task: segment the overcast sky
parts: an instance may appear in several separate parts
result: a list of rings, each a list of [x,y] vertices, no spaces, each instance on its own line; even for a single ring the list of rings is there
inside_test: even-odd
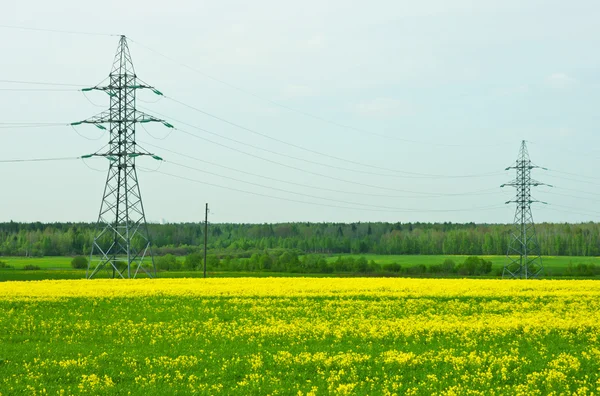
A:
[[[0,4],[0,25],[116,35],[89,35],[2,28],[0,80],[96,85],[108,75],[121,33],[128,36],[137,75],[169,97],[206,112],[202,113],[150,92],[138,92],[138,104],[145,112],[158,114],[180,129],[171,132],[159,124],[136,130],[139,145],[165,158],[165,164],[145,158],[137,160],[140,168],[139,177],[148,221],[202,221],[205,201],[212,207],[211,222],[343,221],[512,222],[515,205],[503,205],[514,196],[514,189],[498,187],[516,177],[513,171],[503,171],[515,161],[521,140],[527,140],[532,161],[550,170],[534,169],[533,177],[556,187],[536,187],[534,197],[550,205],[534,204],[534,220],[564,222],[598,221],[600,214],[599,136],[600,70],[600,3],[592,0],[530,0],[312,1],[207,1],[177,0],[162,2],[108,0],[100,2],[23,0]],[[0,159],[72,157],[97,151],[109,138],[95,127],[8,128],[9,123],[57,122],[66,124],[93,116],[109,104],[107,94],[25,90],[69,87],[0,83]],[[104,158],[85,161],[0,163],[0,221],[96,221],[108,166]],[[211,117],[206,113],[271,137],[279,142]]]

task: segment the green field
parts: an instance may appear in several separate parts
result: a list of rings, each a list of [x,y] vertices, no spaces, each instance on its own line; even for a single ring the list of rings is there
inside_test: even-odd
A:
[[[219,279],[187,279],[14,282],[0,282],[0,394],[4,396],[16,394],[167,395],[175,394],[236,395],[497,395],[596,394],[600,385],[600,283],[595,281],[551,280],[514,282],[476,279],[334,278],[223,278]]]
[[[44,270],[28,271],[16,270],[0,270],[0,282],[5,281],[27,281],[50,280],[71,280],[84,279],[86,275],[86,270]],[[232,278],[245,277],[311,277],[348,277],[352,274],[308,274],[286,273],[258,271],[252,272],[220,271],[211,271],[206,273],[208,278],[219,278],[228,277]],[[173,271],[169,272],[157,272],[157,278],[199,278],[203,277],[202,271]],[[101,272],[94,278],[105,279],[111,277],[105,272]],[[145,277],[142,273],[138,278],[143,278]]]
[[[34,265],[38,266],[42,269],[70,269],[72,257],[67,257],[61,256],[59,257],[0,257],[0,261],[4,262],[16,269],[22,269],[26,265]]]
[[[18,280],[69,279],[80,279],[85,277],[85,270],[75,270],[71,268],[71,257],[36,257],[32,258],[18,257],[0,257],[0,261],[4,262],[14,268],[0,269],[0,281]],[[393,263],[399,264],[404,268],[422,264],[428,266],[442,263],[446,259],[451,259],[458,264],[463,262],[467,256],[417,255],[352,255],[353,258],[364,257],[368,260],[372,260],[381,265]],[[545,256],[543,260],[546,276],[550,277],[561,274],[569,265],[586,264],[593,264],[600,268],[600,257],[549,256]],[[257,271],[249,272],[209,271],[209,276],[214,277],[231,276],[229,277],[248,276],[299,276],[299,274],[291,274]],[[495,277],[506,261],[506,256],[479,256],[493,263],[493,270],[489,277]],[[201,271],[172,271],[170,272],[160,272],[157,277],[202,277]],[[41,269],[36,271],[23,271],[23,267],[27,265],[35,265]],[[351,255],[331,255],[326,259],[330,262],[335,261],[338,256],[347,257]],[[347,276],[351,274],[340,273],[331,275],[321,274],[315,274],[312,276]],[[302,274],[303,277],[310,274]],[[181,262],[184,257],[180,257]],[[100,277],[107,276],[101,274]]]
[[[394,263],[400,264],[403,267],[408,267],[420,264],[423,264],[427,266],[440,264],[446,259],[452,259],[458,264],[464,261],[469,256],[465,255],[376,255],[366,254],[362,255],[353,255],[353,257],[364,257],[369,260],[373,260],[380,265]],[[542,256],[544,268],[549,271],[566,269],[569,264],[577,265],[578,264],[593,264],[600,267],[600,257],[557,256]],[[483,255],[478,257],[491,261],[493,265],[493,269],[501,269],[506,262],[506,256],[485,256]],[[338,256],[346,257],[351,255],[342,255],[329,256],[328,260],[331,262],[336,260]]]
[[[449,257],[457,263],[464,261],[469,256],[463,255],[384,255],[364,254],[362,255],[352,255],[355,258],[364,257],[368,260],[373,260],[379,264],[398,263],[404,267],[422,264],[426,265],[439,264]],[[12,266],[16,269],[20,269],[24,266],[30,264],[36,265],[43,269],[70,269],[72,257],[62,257],[0,257],[0,261],[3,261]],[[544,267],[550,269],[555,268],[557,269],[566,268],[570,262],[575,265],[579,263],[600,265],[600,257],[560,256],[543,256]],[[506,256],[478,256],[492,262],[494,268],[501,268],[506,260]],[[336,260],[338,256],[346,257],[351,255],[346,254],[328,256],[328,261],[332,262]]]

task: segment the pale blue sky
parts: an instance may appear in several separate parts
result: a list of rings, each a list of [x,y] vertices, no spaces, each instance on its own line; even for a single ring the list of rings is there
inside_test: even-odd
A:
[[[210,183],[286,199],[348,207],[352,209],[304,204],[248,194],[174,178],[158,172],[139,174],[147,217],[150,221],[200,221],[205,201],[211,204],[214,222],[335,221],[399,221],[512,222],[514,207],[503,204],[514,192],[498,188],[515,174],[502,171],[515,160],[521,139],[528,140],[531,160],[552,170],[534,170],[534,177],[558,188],[539,188],[534,196],[552,205],[534,207],[535,221],[596,221],[600,216],[600,177],[596,172],[600,157],[598,149],[600,38],[600,3],[590,0],[418,1],[322,2],[242,1],[88,2],[61,0],[6,2],[0,5],[0,25],[128,35],[137,75],[171,97],[248,128],[317,152],[382,168],[437,175],[490,175],[466,178],[399,178],[365,173],[393,173],[329,158],[255,135],[165,99],[154,103],[137,103],[148,111],[163,114],[177,127],[250,154],[313,172],[307,174],[194,138],[176,130],[170,136],[160,125],[137,131],[140,144],[167,159],[159,171]],[[99,159],[86,162],[99,173],[79,161],[48,163],[1,164],[0,221],[96,221],[108,164]],[[2,58],[0,80],[20,80],[94,85],[108,75],[119,37],[56,33],[0,28]],[[46,88],[0,82],[1,122],[72,122],[101,112],[79,92],[2,91],[7,88]],[[1,129],[1,159],[76,156],[97,150],[108,140],[90,126],[77,128],[79,133],[98,140],[85,140],[68,127]],[[316,165],[262,151],[201,132],[174,119],[268,150],[330,166]],[[169,150],[272,179],[259,178],[173,154]],[[313,196],[301,196],[222,178],[224,176]],[[108,96],[96,92],[87,96],[96,104],[108,105]],[[155,169],[158,164],[143,158],[137,166]],[[173,162],[205,170],[219,176],[177,167]],[[151,93],[141,93],[138,99],[150,102],[157,100]],[[146,46],[174,59],[176,64],[148,50]],[[476,191],[478,195],[430,196]],[[214,80],[210,76],[245,90],[248,94]],[[304,112],[334,122],[329,123],[300,113]],[[493,208],[445,212],[452,209]],[[411,209],[408,213],[386,208]],[[298,110],[293,112],[270,101]]]

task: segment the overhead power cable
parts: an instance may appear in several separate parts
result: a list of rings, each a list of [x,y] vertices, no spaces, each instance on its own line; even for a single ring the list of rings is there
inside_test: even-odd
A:
[[[178,61],[158,51],[147,46],[136,40],[129,39],[130,41],[149,51],[174,63],[213,81],[217,82],[251,97],[298,114],[332,125],[357,132],[388,139],[417,144],[444,147],[496,147],[502,145],[506,145],[511,143],[505,143],[478,145],[450,144],[435,142],[427,142],[387,135],[355,127],[331,120],[321,116],[317,115],[291,107],[279,102],[274,101],[232,84],[203,72],[187,64]]]
[[[10,129],[33,128],[45,128],[63,126],[67,126],[70,124],[60,123],[0,123],[0,129]]]
[[[345,204],[354,205],[362,207],[368,207],[380,209],[385,209],[397,211],[404,211],[409,212],[418,211],[420,210],[409,208],[402,208],[368,204],[323,197],[310,194],[302,193],[265,185],[223,175],[201,169],[172,161],[168,161],[168,163],[184,168],[230,180],[241,183],[285,193],[315,199],[323,200]],[[476,209],[485,209],[496,206],[498,205],[493,205],[489,206],[481,207]]]
[[[568,209],[570,210],[581,211],[581,208],[566,206],[564,205],[552,204],[552,206],[562,208]],[[600,212],[599,211],[587,210],[584,212],[592,213],[596,216],[600,216]]]
[[[55,158],[40,158],[18,159],[12,159],[0,160],[0,163],[12,163],[33,162],[45,162],[56,161],[77,160],[82,158],[80,157],[57,157]]]
[[[308,160],[308,159],[282,153],[235,139],[210,131],[171,117],[169,117],[156,111],[152,111],[156,114],[162,117],[167,118],[173,121],[218,137],[222,139],[230,141],[265,152],[275,155],[323,167],[354,173],[394,178],[413,179],[438,179],[445,178],[441,176],[427,175],[416,176],[412,175],[392,175],[354,169],[347,168],[316,161]],[[231,147],[204,138],[200,138],[215,144],[230,148]],[[496,172],[495,174],[505,174],[505,172]],[[139,107],[140,109],[147,110],[145,107]],[[263,159],[265,158],[254,156]],[[493,174],[486,174],[489,176]]]
[[[138,140],[138,142],[148,146],[186,158],[203,163],[211,165],[243,174],[278,182],[305,188],[309,188],[322,191],[326,191],[349,195],[355,195],[372,197],[391,198],[436,198],[457,196],[488,195],[498,194],[500,188],[485,189],[472,192],[456,193],[432,193],[433,195],[415,195],[409,196],[365,193],[334,189],[298,183],[287,180],[279,179],[259,174],[253,173],[235,168],[219,164],[192,156],[171,150],[146,142]]]
[[[101,130],[101,133],[95,138],[91,138],[86,136],[82,134],[77,130],[75,126],[71,125],[71,127],[76,134],[83,138],[87,140],[94,141],[101,139],[104,135],[106,131],[105,130]]]
[[[557,175],[550,173],[549,173],[546,175],[556,179],[565,180],[579,183],[593,185],[600,186],[600,183],[591,182],[586,180],[582,180],[576,179],[571,178]]]
[[[81,162],[89,169],[96,172],[100,172],[105,173],[106,171],[106,169],[98,169],[91,166],[87,163],[86,159],[84,159],[82,158]]]
[[[87,85],[75,84],[62,83],[44,82],[35,81],[13,80],[9,80],[1,79],[0,82],[1,83],[21,84],[28,85],[34,85],[57,86],[63,86],[68,87],[83,88]]]
[[[174,128],[178,131],[185,134],[221,147],[252,157],[266,162],[312,175],[356,185],[364,187],[374,188],[384,190],[405,193],[431,195],[431,194],[414,191],[378,186],[340,178],[317,172],[310,171],[306,169],[286,164],[256,155],[243,150],[238,149],[203,137],[182,129],[180,128]],[[212,133],[200,128],[191,126],[194,128],[210,133]]]
[[[145,132],[151,137],[156,140],[164,140],[168,138],[174,132],[175,128],[169,128],[169,130],[167,134],[165,136],[161,137],[157,137],[150,133],[146,127],[142,124],[140,124],[140,125]]]
[[[560,190],[568,191],[573,192],[595,196],[600,196],[600,193],[588,192],[580,190],[561,187],[554,186],[556,187],[553,188]]]
[[[264,194],[246,190],[211,183],[201,180],[186,177],[161,171],[155,171],[157,173],[176,178],[210,186],[253,195],[279,200],[304,204],[314,205],[335,208],[346,209],[355,211],[357,210],[375,212],[385,212],[389,213],[398,212],[419,212],[423,213],[428,212],[460,212],[478,210],[485,210],[504,209],[505,205],[496,205],[487,207],[463,209],[435,210],[409,210],[375,209],[371,209],[362,207],[353,207],[333,205],[315,202],[310,202]]]
[[[447,175],[431,174],[405,171],[377,166],[359,162],[332,155],[291,143],[244,126],[212,114],[193,106],[173,98],[169,96],[165,96],[165,98],[193,110],[245,131],[291,147],[328,158],[347,163],[373,169],[413,176],[432,178],[465,178],[488,177],[494,175],[504,174],[504,172],[492,172],[468,175]],[[332,167],[330,165],[318,163],[319,165]],[[337,169],[348,170],[347,168],[335,167]],[[372,172],[368,174],[381,175]],[[350,170],[355,172],[357,170]],[[390,175],[383,175],[389,177]]]
[[[562,210],[550,207],[544,206],[545,207],[541,207],[537,210],[544,211],[548,210],[561,213],[574,214],[591,217],[599,217],[600,219],[600,214],[592,214],[588,212],[576,211],[566,210]]]
[[[15,126],[24,125],[38,125],[47,126],[60,125],[64,126],[69,124],[65,123],[51,122],[0,122],[0,125],[17,125]]]
[[[9,92],[76,92],[79,90],[74,89],[62,88],[0,88],[0,91]]]
[[[566,194],[558,193],[550,191],[544,191],[544,194],[548,194],[553,195],[567,197],[577,199],[587,200],[595,202],[600,202],[600,199],[591,197],[583,197],[570,194]]]
[[[553,173],[562,174],[560,175],[574,176],[579,178],[596,180],[600,180],[600,177],[589,176],[585,176],[580,174],[573,173],[560,171],[552,169],[546,169],[550,172]]]

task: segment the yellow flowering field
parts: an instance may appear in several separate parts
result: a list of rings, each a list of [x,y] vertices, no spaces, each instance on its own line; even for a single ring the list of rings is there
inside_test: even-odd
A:
[[[79,280],[0,283],[0,395],[27,394],[132,394],[155,395],[179,394],[274,395],[452,395],[600,395],[600,281],[518,281],[454,279],[306,278],[220,278],[216,279]]]

